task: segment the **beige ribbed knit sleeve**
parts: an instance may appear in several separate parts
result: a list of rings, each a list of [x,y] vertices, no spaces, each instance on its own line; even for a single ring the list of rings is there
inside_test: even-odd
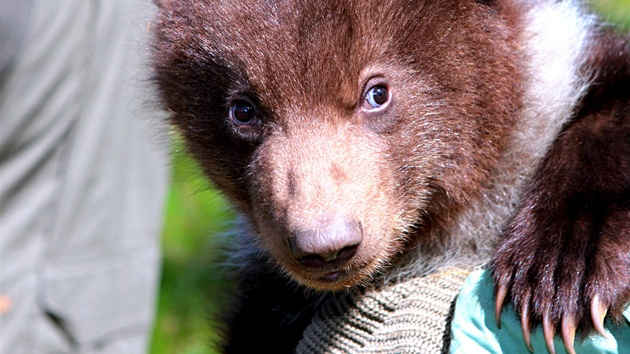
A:
[[[380,288],[337,295],[327,300],[320,308],[307,329],[296,350],[300,354],[317,353],[447,353],[450,339],[450,321],[455,298],[469,271],[457,269],[449,269],[432,275],[412,279]]]

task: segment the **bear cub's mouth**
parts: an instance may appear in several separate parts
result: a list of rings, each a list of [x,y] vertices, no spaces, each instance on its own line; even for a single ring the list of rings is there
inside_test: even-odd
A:
[[[319,279],[320,281],[328,283],[332,283],[336,282],[341,278],[347,275],[347,273],[342,270],[336,270],[328,273],[323,276]]]

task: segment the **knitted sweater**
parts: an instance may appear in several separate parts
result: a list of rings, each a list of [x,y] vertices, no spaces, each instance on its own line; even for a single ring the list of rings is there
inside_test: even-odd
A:
[[[305,331],[302,339],[299,343],[296,352],[301,354],[316,353],[448,353],[450,338],[450,321],[452,317],[455,299],[465,279],[470,272],[458,269],[450,269],[431,275],[373,289],[340,294],[330,298],[322,305]]]

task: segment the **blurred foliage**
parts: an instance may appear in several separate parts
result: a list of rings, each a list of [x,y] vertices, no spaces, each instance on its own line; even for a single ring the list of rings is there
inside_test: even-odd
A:
[[[216,312],[225,302],[223,296],[230,285],[223,279],[220,264],[223,260],[220,236],[228,230],[234,217],[233,213],[228,207],[223,197],[215,190],[211,188],[195,162],[183,150],[181,140],[175,139],[173,145],[172,180],[167,202],[165,222],[162,239],[163,258],[162,275],[158,305],[158,314],[150,353],[159,354],[174,353],[191,354],[210,353],[211,342],[217,338],[210,314]]]
[[[158,313],[151,348],[151,354],[191,354],[212,353],[210,343],[217,338],[210,315],[226,303],[222,296],[230,285],[222,279],[221,272],[216,266],[222,261],[221,245],[219,235],[225,233],[234,217],[222,196],[209,186],[196,164],[183,150],[181,141],[174,139],[173,148],[172,179],[166,210],[166,219],[163,234],[163,272],[158,304]],[[590,0],[594,8],[603,14],[605,20],[617,23],[623,29],[630,29],[630,0]]]
[[[630,30],[630,0],[590,0],[589,3],[591,3],[594,9],[598,12],[602,14],[602,18],[609,22],[613,23],[623,30]]]

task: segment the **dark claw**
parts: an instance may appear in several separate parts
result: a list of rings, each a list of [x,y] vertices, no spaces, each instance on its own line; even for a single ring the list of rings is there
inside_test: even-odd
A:
[[[495,318],[496,324],[499,329],[501,329],[501,322],[500,320],[503,306],[507,293],[508,289],[506,285],[499,285],[498,288],[496,296],[495,309]]]
[[[609,337],[604,329],[604,320],[607,313],[608,307],[606,303],[602,302],[599,295],[595,295],[592,299],[590,309],[591,317],[593,324],[594,328],[604,337]]]
[[[543,316],[543,332],[546,346],[550,354],[555,354],[554,339],[556,331],[555,325],[552,322],[548,313]]]
[[[521,325],[522,333],[525,344],[530,352],[533,352],[533,347],[531,343],[530,333],[531,329],[530,325],[529,308],[529,303],[525,302],[522,307],[520,316],[521,318]]]
[[[577,326],[575,319],[570,315],[565,315],[562,320],[561,328],[562,334],[562,338],[566,349],[569,354],[576,354],[574,347],[574,342]]]

